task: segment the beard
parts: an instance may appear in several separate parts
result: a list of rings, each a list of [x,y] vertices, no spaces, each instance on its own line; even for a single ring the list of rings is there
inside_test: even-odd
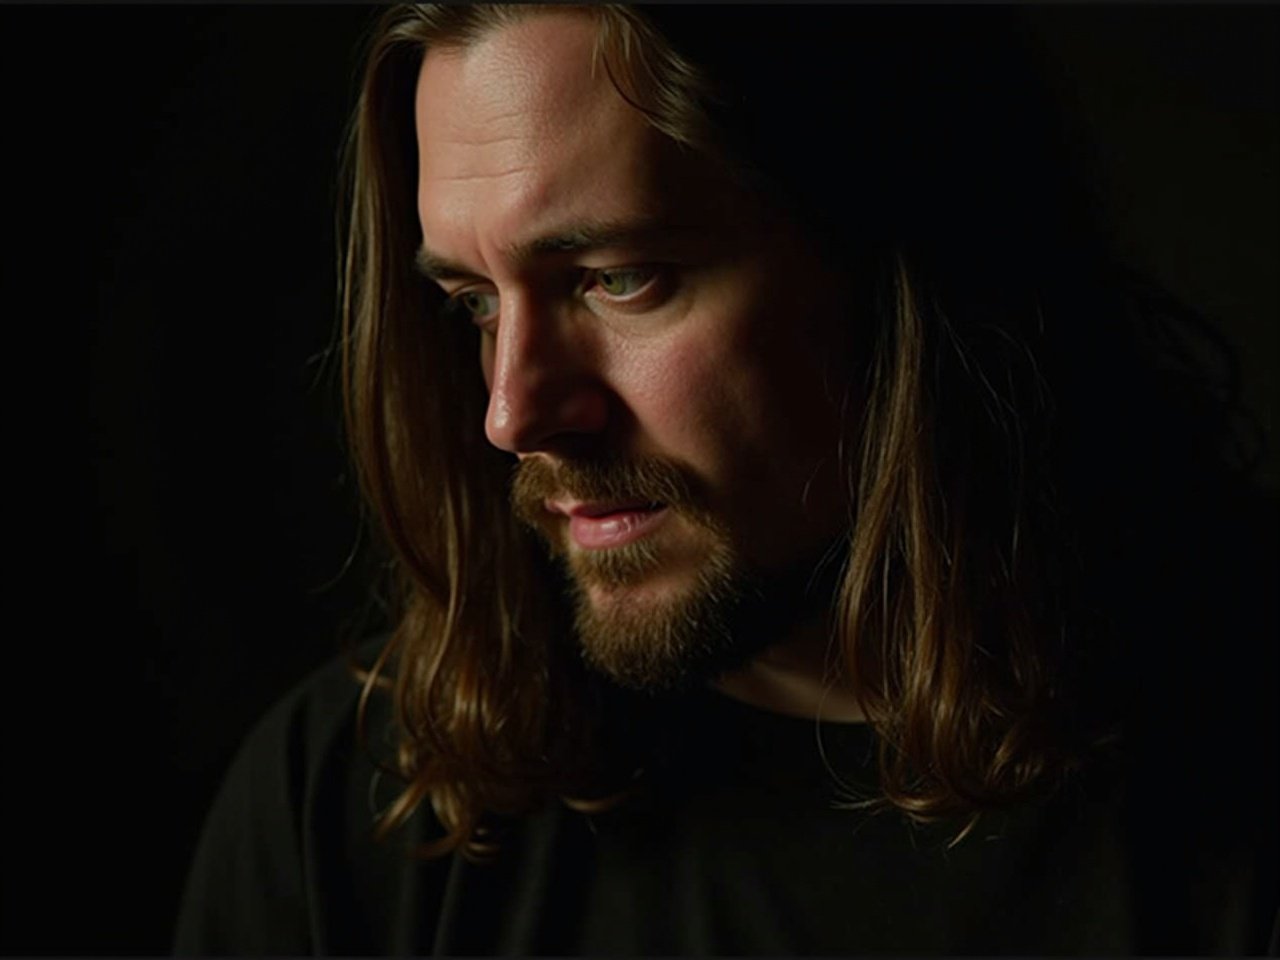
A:
[[[778,639],[809,603],[814,566],[804,564],[787,574],[764,577],[745,560],[727,525],[710,510],[695,477],[677,463],[659,458],[549,462],[539,457],[519,462],[510,491],[515,516],[540,535],[566,574],[576,636],[586,664],[627,688],[655,693],[685,690],[742,667]],[[644,583],[669,573],[671,555],[658,532],[609,549],[573,549],[568,542],[565,516],[547,511],[545,502],[566,497],[582,501],[637,500],[663,506],[692,529],[697,547],[693,557],[682,551],[679,568],[692,568],[672,589],[644,591]]]

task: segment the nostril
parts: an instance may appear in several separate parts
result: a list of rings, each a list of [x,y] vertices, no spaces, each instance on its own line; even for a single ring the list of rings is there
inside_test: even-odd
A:
[[[512,453],[530,453],[561,447],[580,438],[593,438],[603,433],[608,425],[609,413],[608,391],[598,381],[583,378],[514,383],[509,380],[502,381],[491,393],[485,423],[487,437],[494,446]]]

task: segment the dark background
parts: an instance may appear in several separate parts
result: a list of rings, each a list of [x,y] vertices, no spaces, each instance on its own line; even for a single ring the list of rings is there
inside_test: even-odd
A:
[[[164,953],[188,858],[210,796],[237,743],[271,702],[361,627],[366,591],[361,566],[343,573],[359,525],[341,444],[333,364],[323,361],[334,331],[336,167],[339,143],[354,89],[358,38],[373,12],[361,7],[60,7],[0,8],[5,198],[3,319],[9,524],[3,778],[5,840],[0,949],[5,953]],[[1278,11],[1266,8],[1054,7],[1025,13],[1078,132],[1072,142],[1098,165],[1115,251],[1216,321],[1241,353],[1246,400],[1266,427],[1274,423],[1280,303]],[[1261,466],[1260,481],[1275,490],[1278,462],[1272,452]]]

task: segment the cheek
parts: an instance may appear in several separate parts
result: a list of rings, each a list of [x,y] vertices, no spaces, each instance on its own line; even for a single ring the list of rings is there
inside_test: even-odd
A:
[[[764,512],[784,525],[823,523],[840,496],[835,466],[839,431],[838,411],[824,382],[824,360],[804,343],[781,336],[758,342],[721,345],[735,348],[714,350],[710,344],[693,340],[664,364],[659,390],[652,395],[647,424],[655,441],[688,462],[718,491],[725,509],[750,527],[761,523]]]
[[[681,337],[667,348],[635,359],[626,375],[632,386],[626,399],[645,445],[659,448],[658,452],[679,458],[702,473],[715,462],[715,433],[718,425],[723,425],[725,412],[733,406],[726,402],[726,370],[696,337]]]
[[[632,384],[625,399],[637,423],[643,445],[684,461],[715,486],[726,486],[728,480],[745,475],[761,478],[770,461],[781,453],[773,412],[777,399],[767,371],[747,347],[724,336],[689,331],[664,343],[659,349],[647,349],[633,357],[623,377]]]

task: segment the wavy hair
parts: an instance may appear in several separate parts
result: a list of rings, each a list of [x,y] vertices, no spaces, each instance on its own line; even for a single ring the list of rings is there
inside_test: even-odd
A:
[[[921,819],[974,814],[1054,786],[1109,729],[1105,680],[1116,639],[1088,596],[1081,546],[1125,480],[1104,470],[1072,467],[1111,450],[1139,456],[1129,439],[1139,408],[1116,403],[1112,384],[1141,395],[1130,328],[1092,251],[1088,198],[1056,160],[1060,135],[1017,64],[983,43],[1005,14],[881,8],[783,10],[573,7],[599,24],[597,59],[623,97],[669,138],[718,159],[744,183],[768,189],[845,264],[861,305],[859,374],[848,395],[841,458],[851,495],[848,558],[838,590],[835,668],[851,683],[880,739],[880,803]],[[397,605],[395,630],[365,682],[360,717],[379,688],[392,692],[403,791],[382,818],[388,830],[429,800],[445,833],[423,853],[492,851],[485,815],[519,813],[549,795],[600,799],[618,785],[602,759],[599,699],[574,650],[556,572],[508,508],[509,460],[484,441],[485,391],[467,326],[438,322],[439,294],[416,273],[414,89],[425,50],[466,45],[537,6],[396,6],[381,16],[371,34],[347,152],[348,210],[342,266],[342,370],[346,430],[364,494],[389,544]]]

